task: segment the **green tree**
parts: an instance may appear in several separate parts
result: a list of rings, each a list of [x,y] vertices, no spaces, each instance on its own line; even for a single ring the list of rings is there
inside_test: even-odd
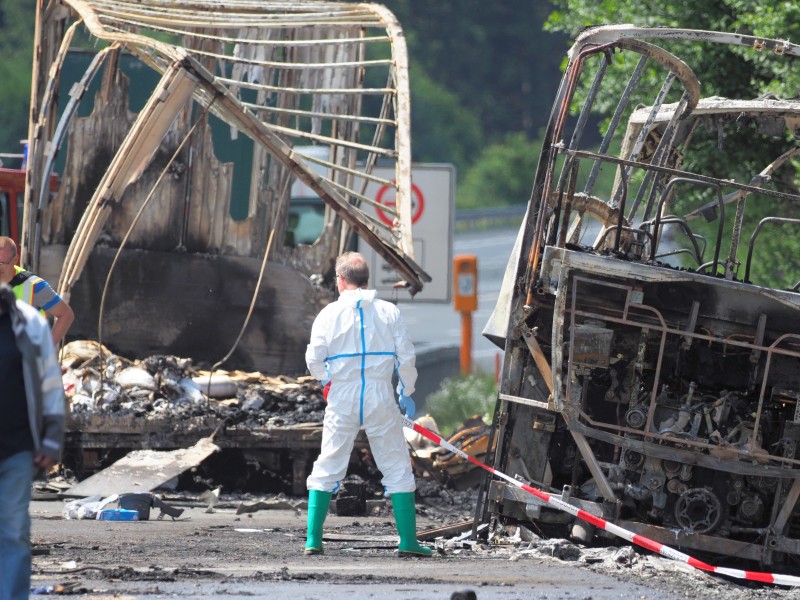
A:
[[[0,56],[4,57],[0,63],[0,79],[3,83],[0,87],[0,109],[0,153],[14,153],[21,152],[19,141],[27,136],[32,64],[32,41],[35,17],[35,4],[27,0],[4,0],[0,5]]]
[[[523,140],[533,140],[544,127],[560,77],[559,65],[567,45],[567,37],[560,33],[542,33],[542,25],[553,7],[552,3],[508,0],[499,3],[480,0],[384,0],[384,4],[395,14],[406,32],[411,65],[412,115],[412,147],[415,161],[453,162],[457,168],[457,207],[466,208],[526,203],[530,194],[538,148],[523,148]],[[508,136],[520,132],[520,137]],[[512,164],[502,164],[507,158]]]
[[[783,39],[800,39],[800,5],[794,2],[766,3],[756,0],[706,0],[702,3],[691,0],[643,0],[639,2],[625,2],[585,0],[556,0],[557,9],[551,13],[545,24],[545,30],[567,32],[573,38],[587,26],[614,23],[630,23],[642,26],[664,26],[737,32],[741,34]],[[725,96],[738,96],[744,91],[772,92],[781,97],[790,98],[796,97],[800,91],[800,74],[789,68],[789,62],[765,61],[763,55],[751,52],[747,49],[721,46],[712,50],[698,46],[686,56],[697,71],[705,73],[702,82],[704,94],[711,90]],[[607,106],[599,103],[596,109],[607,113]],[[620,91],[625,82],[620,80],[617,84]]]
[[[587,0],[558,0],[545,25],[547,30],[566,32],[573,38],[586,26],[613,23],[630,23],[642,26],[665,26],[737,32],[741,34],[780,39],[800,39],[800,5],[792,2],[767,3],[756,0],[709,0],[702,2],[691,0],[644,0],[634,3]],[[745,47],[682,45],[681,57],[701,76],[701,96],[714,94],[735,98],[756,98],[768,92],[782,98],[796,98],[800,89],[800,77],[794,59],[776,60]],[[693,143],[692,151],[683,164],[686,169],[745,182],[765,167],[765,157],[775,157],[769,146],[775,142],[758,136],[756,131],[742,129],[743,140],[736,141],[728,134],[724,143],[736,149],[735,159],[728,153],[724,162],[715,147],[720,142],[715,138]],[[796,226],[768,226],[757,240],[750,277],[755,282],[776,287],[789,287],[797,282],[792,280],[800,271],[800,238]],[[754,211],[749,210],[743,231],[753,231],[759,219],[768,214],[780,214],[785,217],[800,218],[800,206],[782,206],[776,211],[775,201],[755,197],[749,202]],[[626,82],[623,78],[613,79],[603,83],[612,87],[612,92],[599,99],[592,109],[604,116],[609,115]],[[776,174],[771,185],[777,189],[797,193],[796,178],[797,164],[789,163]],[[712,240],[718,223],[705,224],[694,221],[691,228]],[[690,206],[697,208],[697,198],[687,198],[675,205],[676,213],[681,214]],[[655,97],[656,86],[661,84],[651,73],[644,73],[643,85],[650,86]],[[738,253],[739,261],[746,260],[748,235],[743,236]],[[726,212],[726,221],[732,219],[733,209]],[[583,82],[585,91],[590,82],[587,77]],[[726,238],[723,248],[730,242]]]
[[[467,172],[463,178],[461,187],[457,191],[457,207],[467,209],[489,206],[504,206],[527,203],[530,197],[536,166],[541,149],[541,142],[530,141],[523,132],[508,134],[501,142],[484,148],[475,163]]]
[[[559,32],[542,33],[542,25],[554,6],[549,2],[532,2],[528,0],[505,0],[498,2],[477,0],[384,0],[384,4],[394,12],[407,34],[409,53],[413,64],[421,65],[429,77],[453,93],[461,105],[478,119],[487,143],[498,143],[508,132],[524,132],[531,140],[546,123],[552,100],[560,78],[559,65],[568,41],[566,36]],[[412,78],[412,89],[420,83]],[[413,110],[427,110],[417,104]]]
[[[476,116],[460,104],[457,96],[430,77],[421,66],[415,65],[410,70],[412,109],[412,160],[419,162],[451,162],[456,165],[457,173],[463,173],[475,161],[481,146],[483,137],[480,124]]]
[[[446,438],[451,436],[465,421],[477,415],[488,425],[492,422],[495,404],[497,399],[497,385],[493,376],[482,374],[475,374],[454,378],[446,378],[440,385],[439,389],[426,399],[426,406],[427,410],[437,423],[440,431]]]

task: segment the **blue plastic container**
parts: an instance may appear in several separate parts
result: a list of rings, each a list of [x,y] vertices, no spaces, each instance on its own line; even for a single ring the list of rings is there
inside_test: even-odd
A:
[[[98,513],[96,520],[117,521],[139,521],[139,514],[137,510],[117,509],[104,509]]]

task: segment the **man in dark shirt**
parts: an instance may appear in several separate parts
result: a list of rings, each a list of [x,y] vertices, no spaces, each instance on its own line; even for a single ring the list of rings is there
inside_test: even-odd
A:
[[[12,290],[6,284],[0,284],[0,399],[0,407],[3,417],[0,421],[0,597],[4,600],[20,600],[29,598],[31,567],[29,502],[31,498],[31,485],[36,469],[47,469],[59,460],[63,436],[65,400],[61,375],[48,323],[36,309],[16,299]]]
[[[0,389],[2,389],[4,418],[0,422],[0,460],[22,451],[32,451],[34,447],[28,423],[28,415],[22,367],[22,356],[17,346],[12,328],[10,314],[0,305],[0,371]]]

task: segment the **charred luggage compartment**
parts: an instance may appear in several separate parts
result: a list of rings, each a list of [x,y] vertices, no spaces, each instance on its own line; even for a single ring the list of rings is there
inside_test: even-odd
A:
[[[494,467],[632,531],[672,546],[770,564],[796,565],[800,549],[800,522],[795,518],[800,481],[797,447],[800,437],[800,295],[797,290],[800,269],[787,250],[798,236],[797,131],[800,103],[768,97],[754,99],[724,98],[701,86],[708,48],[739,53],[763,51],[762,60],[778,60],[795,69],[800,48],[790,43],[717,32],[613,26],[589,29],[576,40],[551,116],[529,206],[506,277],[500,302],[484,333],[506,350],[493,434]],[[503,480],[490,480],[482,487],[478,515],[501,522],[527,524],[541,531],[589,542],[596,533],[590,525],[551,508]],[[588,141],[587,117],[593,106],[609,108],[602,140]],[[602,173],[613,174],[605,190],[601,184]]]

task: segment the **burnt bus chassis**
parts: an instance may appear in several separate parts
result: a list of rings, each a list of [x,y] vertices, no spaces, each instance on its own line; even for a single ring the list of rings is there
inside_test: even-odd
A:
[[[771,216],[752,231],[746,262],[737,258],[747,198],[770,198],[797,203],[800,197],[764,186],[774,171],[798,154],[797,144],[771,162],[747,184],[680,169],[683,150],[702,119],[723,122],[741,117],[791,123],[800,113],[798,102],[701,100],[699,80],[685,63],[644,39],[706,41],[768,50],[786,60],[799,55],[797,45],[724,33],[614,26],[590,29],[576,40],[551,116],[529,206],[495,313],[483,333],[506,349],[490,447],[493,467],[636,533],[682,549],[702,551],[766,565],[794,565],[800,552],[800,523],[794,520],[800,488],[800,460],[795,456],[800,434],[800,297],[796,289],[782,290],[755,285],[748,280],[754,245],[760,232],[778,223],[796,226],[797,220]],[[515,486],[486,477],[479,491],[475,522],[519,523],[588,543],[596,532],[592,526],[549,507]],[[625,50],[641,55],[598,152],[579,147],[586,119],[612,53]],[[620,156],[605,153],[647,60],[667,68],[666,85],[651,106],[632,115]],[[668,213],[670,198],[683,187],[712,187],[714,201],[681,218]],[[592,55],[604,56],[569,138],[566,125],[578,77]],[[705,241],[690,230],[689,219],[716,210],[719,221],[717,237],[707,244],[714,258],[706,262]],[[591,195],[600,163],[618,168],[614,191],[606,202]],[[602,226],[593,246],[580,246],[577,230],[592,217]],[[687,241],[686,248],[664,250],[665,226],[674,224]],[[689,253],[698,263],[697,268],[679,268],[664,262],[664,256]],[[675,79],[684,85],[679,103],[665,105],[666,89]],[[576,190],[576,173],[587,164],[593,168],[582,194]],[[736,203],[728,224],[731,231],[723,232],[725,206]]]

